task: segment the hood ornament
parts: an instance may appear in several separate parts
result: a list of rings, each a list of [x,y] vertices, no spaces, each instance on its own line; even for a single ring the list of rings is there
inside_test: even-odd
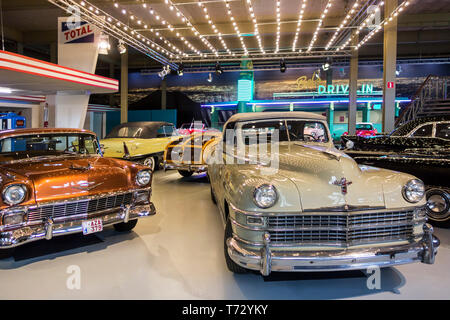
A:
[[[343,195],[346,195],[348,191],[348,186],[352,184],[352,181],[347,181],[347,179],[346,178],[342,178],[339,180],[335,180],[333,183],[333,184],[341,187],[341,191]]]
[[[81,183],[76,186],[72,186],[72,188],[85,191],[89,191],[103,184],[103,182],[97,183],[97,184],[94,182],[85,182]]]

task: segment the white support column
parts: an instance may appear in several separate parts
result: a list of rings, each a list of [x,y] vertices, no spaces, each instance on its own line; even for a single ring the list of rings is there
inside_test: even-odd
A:
[[[121,55],[121,71],[120,92],[121,115],[121,123],[125,123],[128,122],[128,47],[125,53]]]
[[[395,117],[396,79],[396,69],[397,47],[397,17],[394,17],[392,21],[388,25],[384,27],[384,45],[383,68],[383,110],[382,117],[383,132],[393,132],[395,125]],[[389,17],[391,13],[398,5],[398,0],[385,0],[385,17]]]
[[[353,50],[351,59],[350,64],[349,94],[348,117],[348,131],[349,135],[355,135],[356,133],[357,106],[357,99],[358,65],[358,50]],[[353,39],[352,45],[355,47],[358,41],[358,37],[356,35]]]

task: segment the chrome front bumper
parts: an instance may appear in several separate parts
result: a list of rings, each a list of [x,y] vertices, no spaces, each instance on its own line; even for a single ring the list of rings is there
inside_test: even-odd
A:
[[[157,212],[152,202],[148,204],[142,205],[129,205],[100,212],[95,212],[91,214],[86,218],[73,220],[69,220],[70,216],[63,221],[59,222],[49,218],[43,223],[21,227],[13,230],[4,231],[0,233],[0,250],[15,247],[30,242],[43,239],[49,240],[56,236],[58,236],[82,232],[82,221],[93,219],[102,219],[104,227],[119,223],[153,215]]]
[[[440,242],[438,238],[433,235],[433,228],[427,224],[424,227],[424,236],[420,241],[408,244],[389,247],[379,247],[367,249],[353,249],[330,251],[289,251],[289,249],[278,251],[271,250],[270,243],[270,236],[268,233],[264,234],[264,245],[259,251],[246,248],[244,243],[235,238],[227,238],[228,253],[231,259],[243,268],[260,271],[262,275],[267,276],[272,271],[280,271],[301,272],[353,270],[358,270],[365,269],[376,266],[381,267],[386,267],[416,262],[420,262],[433,265]]]
[[[164,161],[163,166],[164,170],[178,170],[191,171],[197,173],[206,172],[208,166],[204,164],[177,164],[171,163],[169,164]]]

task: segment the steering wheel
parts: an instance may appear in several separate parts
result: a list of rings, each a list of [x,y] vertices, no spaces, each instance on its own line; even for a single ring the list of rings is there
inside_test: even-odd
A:
[[[70,146],[69,146],[62,152],[68,152],[68,151],[72,152],[76,152],[76,146],[72,145]],[[71,149],[73,150],[70,150]]]
[[[303,137],[304,135],[304,140],[307,141],[316,141],[316,139],[313,135],[309,134],[304,134]]]

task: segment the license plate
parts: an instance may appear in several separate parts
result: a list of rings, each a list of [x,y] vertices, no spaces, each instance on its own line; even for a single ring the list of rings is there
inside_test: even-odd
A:
[[[82,221],[83,236],[84,235],[90,234],[92,233],[99,232],[103,230],[103,226],[102,219],[91,219],[93,220]]]

